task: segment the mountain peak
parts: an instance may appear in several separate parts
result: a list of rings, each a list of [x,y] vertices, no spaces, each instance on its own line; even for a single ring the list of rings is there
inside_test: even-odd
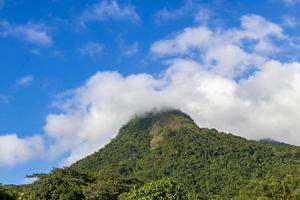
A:
[[[142,120],[146,118],[152,118],[157,120],[161,120],[160,119],[172,116],[181,116],[189,119],[192,120],[190,116],[189,116],[185,113],[178,109],[172,108],[164,108],[162,109],[154,109],[148,112],[142,113],[144,114],[139,114],[134,117],[133,120]]]
[[[164,109],[166,110],[161,110],[157,112],[152,112],[148,113],[142,117],[136,119],[135,123],[140,122],[140,123],[146,120],[151,120],[152,122],[149,128],[149,134],[151,138],[150,141],[150,149],[152,150],[158,148],[159,146],[164,144],[166,138],[171,134],[177,131],[182,130],[198,130],[199,128],[198,127],[188,115],[177,109],[167,109],[169,110]]]
[[[120,133],[124,132],[132,134],[136,132],[132,130],[147,130],[145,136],[150,138],[150,149],[154,149],[163,143],[165,138],[169,135],[180,130],[198,130],[199,128],[193,121],[190,116],[181,111],[177,109],[164,109],[162,110],[155,110],[136,116],[127,124],[121,128]]]
[[[167,109],[160,109],[162,110],[155,109],[149,112],[144,113],[139,115],[137,115],[130,120],[127,125],[124,126],[124,127],[132,125],[135,126],[141,126],[145,129],[145,125],[151,126],[159,122],[162,126],[166,126],[175,128],[176,126],[186,124],[184,123],[194,124],[194,122],[190,116],[178,109],[173,109],[169,108]]]

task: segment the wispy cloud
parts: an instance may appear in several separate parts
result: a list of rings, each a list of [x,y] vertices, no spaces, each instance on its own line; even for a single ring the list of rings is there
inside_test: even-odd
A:
[[[26,76],[19,78],[21,79],[16,80],[16,81],[15,85],[17,86],[21,86],[20,87],[26,86],[31,83],[34,79],[33,75],[26,75]]]
[[[9,95],[1,94],[0,95],[0,103],[8,103],[11,99],[12,101],[13,97]]]
[[[94,57],[101,55],[104,49],[104,45],[101,43],[91,42],[89,42],[80,48],[79,49],[80,54],[85,56]]]
[[[127,44],[120,35],[117,39],[117,42],[119,46],[120,52],[121,57],[128,57],[138,54],[139,50],[139,44],[138,42],[134,42],[131,44]]]
[[[48,46],[52,45],[53,41],[52,38],[49,33],[50,29],[50,28],[43,24],[39,23],[18,24],[13,24],[9,22],[4,20],[5,21],[0,21],[0,36],[3,37],[12,37],[24,42],[26,42],[37,45]]]
[[[293,28],[294,28],[298,25],[299,25],[298,21],[293,17],[286,15],[282,17],[282,25],[286,27]]]
[[[213,14],[212,11],[206,8],[199,8],[195,15],[195,17],[194,17],[196,22],[202,23],[205,24],[209,21]]]
[[[188,1],[185,1],[184,5],[176,9],[170,9],[166,8],[166,7],[160,10],[154,15],[155,21],[158,25],[165,22],[174,20],[179,19],[183,17],[190,16],[194,17],[195,21],[203,23],[204,22],[208,21],[211,15],[211,11],[209,9],[205,8],[200,4],[196,1],[190,0],[186,0]]]
[[[136,22],[140,21],[140,18],[135,9],[136,8],[131,5],[119,5],[117,1],[113,0],[111,1],[103,0],[96,4],[87,7],[82,13],[79,18],[80,24],[83,26],[85,26],[87,22],[110,20],[116,20],[125,21]]]
[[[286,5],[290,6],[294,6],[296,4],[300,2],[299,0],[282,0]]]
[[[166,22],[164,21],[174,20],[190,13],[194,8],[194,3],[191,1],[187,1],[184,5],[177,9],[169,10],[171,9],[163,8],[163,9],[158,11],[155,15],[155,19],[156,23],[160,24],[161,23]]]
[[[139,43],[137,42],[135,42],[131,44],[126,46],[122,46],[121,49],[122,55],[127,57],[135,55],[139,52]]]

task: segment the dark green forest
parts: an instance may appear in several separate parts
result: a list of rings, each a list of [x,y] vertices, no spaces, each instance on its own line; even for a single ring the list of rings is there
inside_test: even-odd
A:
[[[20,186],[0,186],[0,199],[49,200],[112,200],[139,199],[143,200],[170,199],[203,199],[264,200],[295,200],[300,199],[300,148],[293,146],[270,141],[252,141],[230,134],[219,132],[215,129],[199,128],[189,116],[177,110],[170,110],[156,113],[149,113],[133,119],[121,128],[118,135],[108,144],[97,152],[77,162],[69,167],[53,169],[50,174],[35,174],[31,176],[39,178],[34,183]]]

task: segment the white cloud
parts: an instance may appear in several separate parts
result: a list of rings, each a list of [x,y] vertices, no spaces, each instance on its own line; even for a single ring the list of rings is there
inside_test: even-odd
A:
[[[5,135],[1,135],[0,138],[0,166],[9,166],[11,167],[15,165],[20,164],[32,159],[38,159],[44,152],[43,141],[41,137],[39,136],[33,136],[29,138],[18,138],[16,134],[9,134]]]
[[[30,184],[31,184],[38,180],[38,178],[34,177],[33,178],[29,178],[25,177],[23,181],[23,184],[27,184],[25,185]]]
[[[157,42],[154,43],[151,48],[151,51],[156,54],[165,56],[166,55],[182,54],[186,53],[190,53],[190,50],[196,49],[200,49],[209,46],[213,36],[212,37],[212,32],[209,28],[205,27],[198,27],[196,28],[185,28],[183,32],[179,34],[173,39],[161,40]]]
[[[96,150],[108,142],[111,138],[113,133],[117,133],[121,123],[125,123],[137,110],[145,111],[153,106],[147,107],[143,102],[148,102],[148,98],[153,92],[151,88],[153,81],[151,75],[142,75],[132,76],[125,78],[119,74],[114,72],[105,72],[103,73],[98,73],[88,80],[84,86],[74,91],[74,96],[66,101],[60,106],[65,111],[58,115],[52,114],[47,117],[47,123],[45,127],[45,132],[51,137],[55,138],[57,142],[51,149],[51,154],[59,154],[69,149],[71,154],[67,162],[72,162]],[[132,99],[139,99],[141,102],[132,101]],[[155,100],[153,100],[151,105],[155,105]],[[129,91],[128,87],[134,89]]]
[[[83,55],[93,57],[101,55],[103,51],[104,47],[104,45],[100,43],[92,42],[88,42],[88,43],[84,45],[84,46],[79,49],[79,52]]]
[[[206,50],[210,48],[217,46],[215,45],[221,46],[225,44],[239,45],[246,40],[250,40],[254,42],[258,45],[260,42],[267,43],[272,45],[272,40],[270,40],[274,38],[281,39],[286,39],[282,29],[279,25],[272,23],[266,20],[260,16],[254,15],[246,15],[241,17],[241,25],[240,29],[217,30],[215,32],[209,28],[205,26],[194,27],[185,29],[181,33],[177,34],[174,38],[162,40],[158,41],[151,46],[151,51],[159,55],[189,54],[193,50]]]
[[[281,38],[281,39],[285,38],[282,28],[278,25],[268,21],[264,18],[260,16],[256,15],[245,15],[241,17],[241,26],[244,30],[240,32],[241,36],[242,39],[246,38],[247,39],[261,40],[270,37],[274,37]]]
[[[257,66],[263,63],[264,59],[259,56],[254,54],[250,54],[246,52],[241,48],[238,46],[229,44],[227,45],[218,46],[211,48],[209,48],[204,57],[204,62],[207,66],[207,68],[212,70],[213,72],[224,75],[232,77],[239,76],[243,74],[247,69],[253,66]]]
[[[122,6],[118,4],[118,2],[114,0],[110,1],[106,0],[103,0],[98,3],[88,7],[89,8],[85,9],[79,18],[80,23],[83,27],[88,22],[98,21],[111,20],[120,20],[124,21],[125,20],[133,22],[136,22],[140,20],[139,16],[136,11],[134,7],[130,5],[126,5]]]
[[[21,78],[16,81],[16,86],[25,86],[32,82],[34,79],[33,75],[27,75]]]
[[[281,49],[275,45],[274,41],[279,40],[288,42],[288,38],[283,32],[282,28],[278,25],[268,21],[261,16],[253,15],[246,15],[241,17],[241,27],[224,30],[220,29],[213,30],[206,26],[202,26],[186,28],[181,32],[176,34],[174,37],[157,41],[151,47],[152,54],[162,57],[173,56],[178,57],[182,56],[186,57],[195,58],[199,60],[208,68],[223,75],[235,77],[235,76],[239,76],[246,70],[261,65],[264,61],[266,56],[277,52]]]
[[[0,21],[0,36],[3,37],[13,37],[19,40],[30,43],[38,45],[47,46],[51,45],[54,42],[49,34],[49,28],[47,27],[43,24],[36,24],[32,23],[24,24],[17,25],[19,24],[11,24],[10,22],[6,21]]]

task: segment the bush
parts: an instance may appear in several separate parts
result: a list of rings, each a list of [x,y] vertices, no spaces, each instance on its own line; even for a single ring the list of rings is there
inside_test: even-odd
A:
[[[169,178],[165,178],[156,181],[152,181],[143,185],[141,188],[133,187],[128,193],[124,193],[119,196],[119,200],[137,200],[135,199],[144,200],[157,200],[179,200],[188,199],[181,186],[181,185],[174,181]]]

